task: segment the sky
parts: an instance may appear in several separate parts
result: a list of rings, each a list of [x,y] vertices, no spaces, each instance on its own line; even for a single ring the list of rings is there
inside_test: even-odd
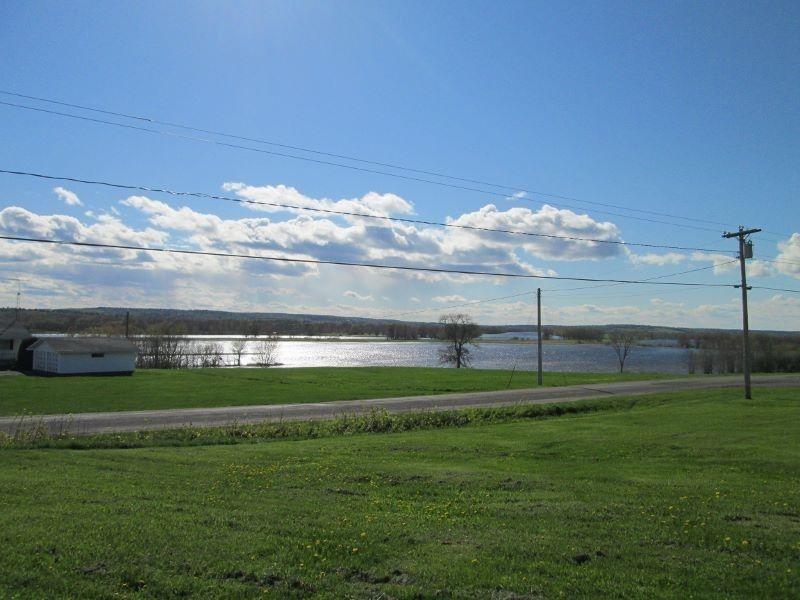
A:
[[[504,272],[539,276],[735,284],[739,279],[735,242],[721,237],[738,226],[759,227],[747,281],[754,286],[800,290],[800,5],[796,2],[226,2],[34,2],[0,4],[0,90],[273,142],[245,141],[1,94],[2,102],[159,130],[155,133],[0,104],[0,168],[236,198],[246,203],[0,174],[0,235],[314,259]],[[0,240],[0,306],[15,306],[18,290],[24,307],[149,307],[330,314],[429,321],[457,309],[486,324],[533,323],[536,287],[542,287],[545,324],[627,323],[734,328],[741,324],[740,291],[731,287],[613,285],[552,279],[479,277],[33,244]],[[800,293],[755,289],[749,293],[752,328],[800,330]],[[501,234],[271,207],[258,202],[586,238],[704,249],[692,251]],[[462,178],[450,179],[293,149],[286,145]]]

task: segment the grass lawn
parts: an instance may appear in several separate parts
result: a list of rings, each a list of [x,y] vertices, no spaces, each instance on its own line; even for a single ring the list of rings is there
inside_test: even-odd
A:
[[[655,597],[786,598],[800,595],[800,389],[759,389],[756,401],[741,400],[737,389],[645,397],[626,409],[445,429],[217,446],[154,447],[126,450],[0,449],[0,597],[216,597],[428,598]]]
[[[362,368],[223,369],[165,370],[141,370],[128,377],[77,377],[55,378],[17,376],[0,378],[0,415],[77,413],[84,412],[187,408],[263,404],[282,404],[505,389],[511,380],[511,389],[536,386],[535,372],[516,372],[489,370],[386,367]],[[544,380],[548,386],[659,378],[651,374],[613,374],[547,373]]]

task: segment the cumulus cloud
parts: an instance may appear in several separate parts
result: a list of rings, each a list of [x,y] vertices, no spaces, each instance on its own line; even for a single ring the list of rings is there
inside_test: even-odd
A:
[[[168,233],[150,228],[136,230],[126,225],[117,217],[110,215],[101,215],[93,225],[86,225],[75,217],[64,215],[41,215],[16,206],[10,206],[0,211],[0,228],[15,233],[29,237],[53,238],[72,241],[135,245],[156,245],[165,243],[169,236]]]
[[[274,277],[307,274],[312,266],[254,261],[253,264],[231,258],[158,253],[134,250],[34,244],[0,240],[0,263],[8,267],[24,263],[26,275],[61,277],[69,281],[79,281],[86,286],[107,286],[121,298],[129,298],[163,289],[172,289],[176,284],[175,275],[212,282],[217,278],[232,273],[246,273],[252,276],[267,275]],[[62,215],[40,215],[19,207],[11,206],[0,211],[0,229],[26,237],[57,239],[71,241],[150,247],[164,246],[171,241],[177,246],[187,246],[182,241],[171,239],[169,232],[149,227],[138,229],[128,226],[118,217],[106,214],[98,216],[95,222],[87,224],[74,217]],[[126,292],[120,283],[125,279],[134,287]]]
[[[83,204],[77,195],[73,192],[65,188],[58,186],[53,189],[57,196],[62,200],[68,205],[75,206],[82,206]]]
[[[731,274],[739,271],[739,262],[738,258],[732,255],[727,255],[715,253],[699,252],[694,252],[691,256],[692,262],[709,262],[714,265],[713,272],[716,275]],[[747,273],[748,277],[756,278],[769,277],[779,274],[776,266],[769,262],[756,259],[747,259]]]
[[[123,205],[131,207],[145,214],[153,225],[160,228],[185,233],[193,244],[205,249],[251,252],[266,250],[282,252],[286,256],[357,262],[383,262],[399,266],[418,266],[470,271],[493,269],[505,272],[524,274],[555,274],[554,270],[537,268],[516,253],[518,248],[504,240],[464,237],[459,230],[443,230],[433,227],[418,227],[403,223],[374,222],[363,219],[352,221],[305,215],[297,215],[286,220],[274,221],[267,217],[224,219],[216,215],[201,213],[188,207],[174,208],[166,203],[141,196],[132,196],[122,201]],[[439,280],[450,276],[438,273],[420,274],[403,273],[399,276]]]
[[[779,252],[775,266],[780,273],[800,279],[800,233],[793,233],[791,237],[785,242],[778,244]]]
[[[777,274],[776,266],[771,263],[755,259],[754,260],[748,260],[747,271],[748,278],[753,278],[770,277]]]
[[[301,210],[307,208],[352,212],[383,216],[413,213],[413,205],[401,197],[391,193],[383,194],[375,192],[369,192],[360,198],[333,200],[325,198],[319,199],[312,198],[303,194],[294,187],[279,185],[253,186],[238,182],[228,182],[222,185],[223,190],[234,193],[239,197],[250,202],[247,206],[254,210],[269,212],[287,212],[307,214],[311,211]],[[273,205],[282,204],[303,207],[289,209]]]
[[[343,294],[343,296],[355,299],[361,301],[370,301],[374,299],[372,295],[365,294],[361,294],[355,291],[351,290],[346,290]]]
[[[546,204],[536,211],[521,207],[515,207],[505,211],[498,210],[495,205],[489,204],[476,211],[463,214],[457,218],[449,218],[448,223],[465,226],[537,233],[559,237],[541,237],[463,230],[450,230],[449,242],[453,248],[470,247],[485,245],[501,248],[521,248],[533,255],[543,258],[569,261],[578,260],[596,260],[622,255],[621,245],[592,241],[568,240],[562,237],[576,237],[607,241],[621,241],[620,233],[616,225],[610,222],[599,222],[586,215],[581,215],[569,210],[556,208]]]
[[[391,221],[377,221],[360,217],[323,214],[324,218],[344,220],[352,224],[361,223],[368,227],[391,229],[398,243],[406,241],[406,236],[422,235],[439,238],[452,252],[479,247],[504,248],[506,252],[515,247],[539,257],[562,260],[600,259],[620,254],[620,246],[612,244],[530,236],[491,235],[484,232],[453,229],[437,233],[435,229],[404,228]],[[620,241],[619,229],[613,223],[596,221],[587,215],[546,205],[535,211],[520,206],[503,211],[490,203],[478,210],[447,219],[449,223],[463,226],[535,232],[549,235],[583,237],[601,240]],[[298,207],[361,213],[379,216],[401,216],[414,214],[413,204],[398,195],[370,192],[359,198],[333,200],[325,198],[318,199],[305,195],[295,188],[283,185],[254,186],[239,182],[229,182],[222,185],[224,189],[251,203],[245,205],[252,210],[270,212],[288,212],[319,217]],[[299,208],[289,209],[261,204],[257,202],[292,205]]]
[[[713,271],[715,275],[725,274],[734,271],[738,269],[738,261],[734,256],[720,253],[698,252],[694,252],[691,256],[692,262],[711,262],[714,266]]]

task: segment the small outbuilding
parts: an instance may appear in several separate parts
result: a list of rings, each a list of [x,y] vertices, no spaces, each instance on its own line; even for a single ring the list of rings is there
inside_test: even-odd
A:
[[[0,324],[0,369],[5,369],[13,367],[17,364],[23,342],[31,336],[28,330],[16,321],[11,321],[13,322]]]
[[[50,375],[71,375],[110,374],[128,375],[134,373],[137,347],[127,339],[104,337],[45,337],[39,339],[27,349],[33,353],[33,369],[36,373]]]

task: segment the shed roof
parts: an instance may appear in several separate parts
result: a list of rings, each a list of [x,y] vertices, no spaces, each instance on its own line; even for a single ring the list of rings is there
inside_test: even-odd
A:
[[[35,343],[30,346],[31,350],[38,348],[45,343],[54,351],[63,354],[106,353],[137,353],[137,347],[127,339],[122,338],[100,337],[47,337],[38,339]]]
[[[30,335],[29,331],[19,323],[15,321],[0,323],[0,339],[23,339],[29,337]]]

